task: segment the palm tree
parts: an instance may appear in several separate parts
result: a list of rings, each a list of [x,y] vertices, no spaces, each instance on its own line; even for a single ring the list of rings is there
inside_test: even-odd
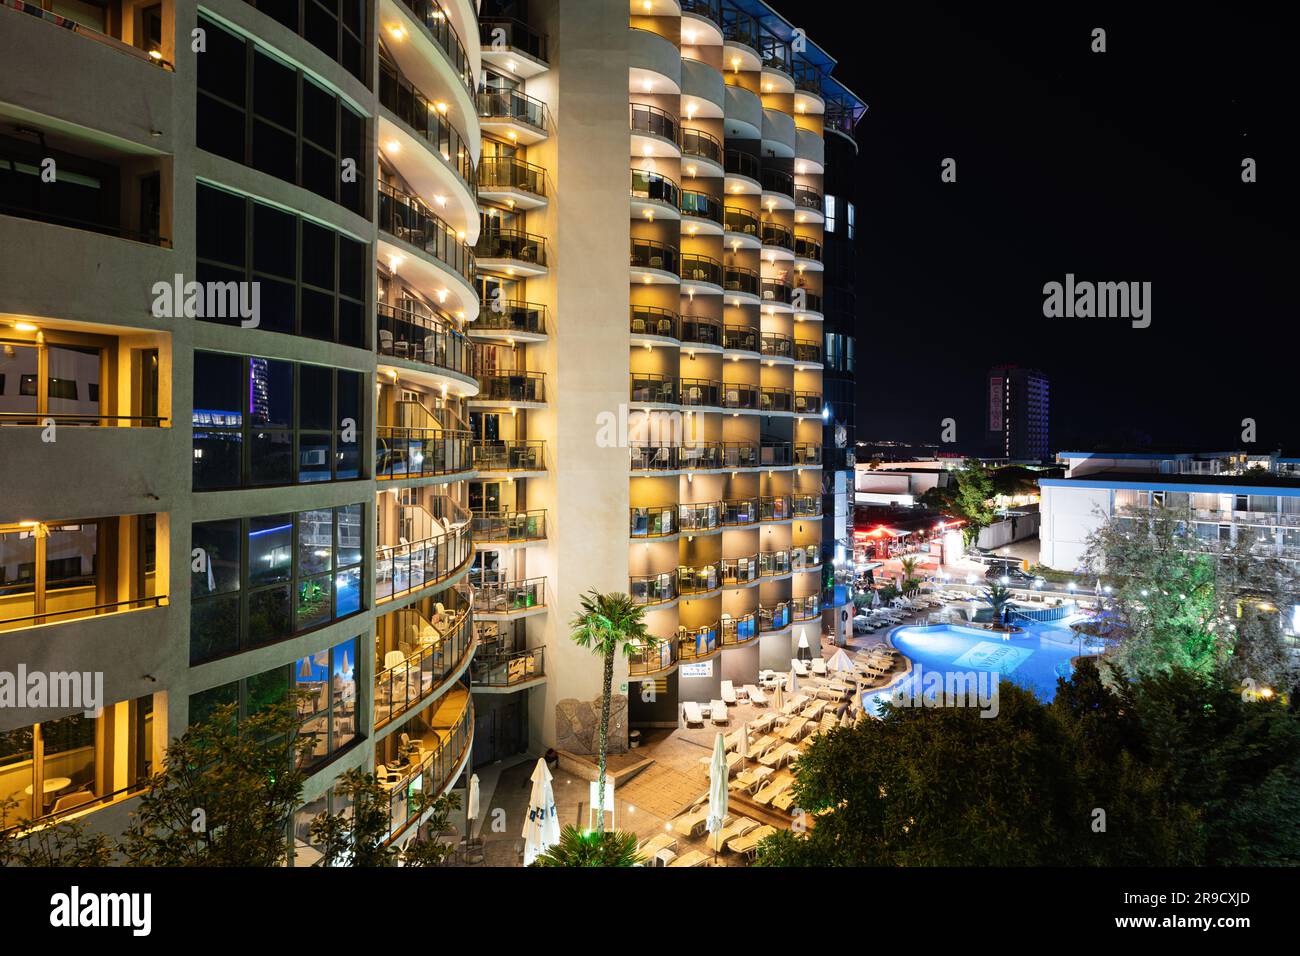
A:
[[[1003,626],[1006,608],[1012,597],[1011,590],[999,583],[994,583],[985,587],[982,597],[992,607],[995,626]]]
[[[604,833],[605,779],[607,752],[607,740],[615,656],[620,652],[629,657],[637,651],[655,647],[660,639],[648,635],[644,620],[644,608],[636,604],[629,595],[619,592],[601,593],[593,589],[581,598],[582,613],[572,622],[572,638],[575,643],[603,659],[603,678],[602,705],[598,743],[599,764],[598,773],[598,812],[597,833]]]
[[[621,831],[609,832],[583,832],[567,824],[562,830],[559,843],[552,846],[530,865],[538,867],[631,867],[642,861],[636,849],[637,841],[635,834]]]
[[[900,563],[903,575],[903,581],[901,589],[903,593],[911,592],[920,582],[916,576],[916,572],[918,567],[918,559],[914,557],[906,557],[901,559]]]

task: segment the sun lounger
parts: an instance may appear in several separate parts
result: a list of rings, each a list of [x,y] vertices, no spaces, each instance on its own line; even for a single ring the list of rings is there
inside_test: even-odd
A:
[[[788,741],[797,740],[803,733],[807,722],[807,718],[800,716],[792,718],[779,732],[778,736]]]
[[[694,724],[703,727],[705,724],[705,719],[698,703],[689,701],[683,703],[683,708],[685,725],[689,727]]]
[[[732,681],[728,680],[722,680],[720,686],[720,693],[722,701],[726,704],[733,705],[737,703],[737,696]]]
[[[771,803],[771,808],[785,812],[789,812],[794,804],[795,796],[792,787],[775,796]]]
[[[713,700],[710,704],[710,718],[713,724],[717,725],[720,724],[724,725],[729,722],[727,706],[722,700]]]
[[[786,701],[782,709],[782,713],[786,715],[790,715],[795,713],[805,706],[809,699],[805,694],[800,693]]]
[[[780,745],[763,756],[759,761],[765,766],[778,769],[782,764],[787,763],[797,754],[797,747],[792,743],[787,742]]]
[[[766,706],[768,702],[766,695],[757,685],[751,684],[745,684],[744,688],[750,702],[757,706]]]
[[[826,661],[821,657],[812,658],[811,665],[812,674],[819,676],[825,676],[827,672]]]
[[[767,712],[749,721],[749,726],[751,733],[764,733],[772,727],[776,720],[778,715],[774,712]]]
[[[709,834],[707,842],[708,848],[715,853],[721,851],[730,840],[751,832],[760,826],[759,822],[745,817],[739,817],[716,834]]]
[[[743,790],[751,794],[755,792],[775,771],[771,768],[760,766],[753,766],[741,772],[730,785],[730,789]]]
[[[791,667],[795,674],[800,677],[806,677],[811,676],[811,671],[808,664],[796,658],[791,658]]]
[[[726,753],[726,761],[729,776],[734,773],[740,766],[742,759],[739,753],[734,751]],[[707,768],[711,765],[713,759],[711,755],[699,758],[699,763]]]
[[[699,867],[707,865],[709,859],[706,854],[698,850],[692,850],[676,858],[676,859],[667,865],[671,867],[683,867],[690,868]]]
[[[652,860],[662,850],[676,851],[678,843],[675,837],[666,832],[662,832],[638,845],[638,853],[648,860]]]
[[[673,832],[687,838],[696,836],[703,830],[708,814],[707,799],[704,804],[676,818],[672,823]]]
[[[827,701],[819,700],[810,703],[799,715],[811,721],[819,720],[827,705]]]
[[[755,803],[762,806],[770,806],[773,799],[789,787],[793,778],[786,775],[774,777],[761,786],[753,798]]]
[[[749,854],[754,852],[761,841],[777,832],[775,827],[765,825],[751,831],[747,834],[732,838],[727,845],[730,851],[740,854]]]

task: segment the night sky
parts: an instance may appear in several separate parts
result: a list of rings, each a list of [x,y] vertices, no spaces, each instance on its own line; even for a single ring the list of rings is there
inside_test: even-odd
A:
[[[1297,116],[1296,53],[1280,18],[1251,4],[1208,8],[1166,4],[1162,15],[1102,4],[1041,4],[1022,12],[990,4],[878,3],[853,5],[773,2],[839,61],[835,73],[871,107],[859,130],[863,183],[856,224],[865,235],[860,251],[857,438],[936,442],[943,417],[957,419],[959,450],[973,450],[982,440],[988,366],[1007,362],[1041,368],[1050,375],[1052,448],[1143,443],[1211,448],[1241,447],[1241,419],[1258,421],[1258,450],[1300,449],[1300,365],[1297,346],[1297,154],[1286,150]],[[1125,318],[1044,318],[1042,286],[1069,273],[1083,280],[1152,282],[1152,325],[1134,330]],[[1243,184],[1240,165],[1246,155],[1258,161],[1258,183]],[[957,183],[940,182],[942,158],[957,159]],[[1107,53],[1090,52],[1092,28],[1106,28]]]

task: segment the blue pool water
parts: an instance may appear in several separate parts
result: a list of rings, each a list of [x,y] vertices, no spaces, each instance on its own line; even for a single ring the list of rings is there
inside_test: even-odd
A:
[[[921,672],[983,672],[1001,677],[1032,691],[1043,701],[1051,701],[1055,695],[1058,676],[1068,677],[1071,671],[1070,660],[1081,652],[1077,635],[1062,623],[1023,623],[1024,630],[1005,640],[999,633],[959,625],[905,626],[892,632],[892,644],[913,662],[913,672],[919,664]],[[869,710],[875,713],[880,698],[888,699],[889,691],[874,691],[864,701]],[[1083,643],[1083,654],[1099,654],[1101,647]],[[893,687],[907,688],[917,679],[914,673]]]

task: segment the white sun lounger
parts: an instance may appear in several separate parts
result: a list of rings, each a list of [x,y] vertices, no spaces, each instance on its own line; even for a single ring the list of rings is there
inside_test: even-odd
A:
[[[751,733],[756,733],[761,734],[766,732],[771,729],[776,720],[777,716],[776,712],[765,712],[765,713],[749,721],[749,726]]]
[[[787,774],[770,779],[760,787],[753,799],[758,805],[769,806],[774,798],[787,789],[794,780]]]
[[[800,693],[786,701],[782,709],[782,714],[789,715],[793,714],[799,710],[806,704],[809,699],[807,695]]]
[[[732,681],[728,680],[722,680],[720,686],[720,693],[722,701],[729,705],[735,705],[737,701],[737,696]]]
[[[825,676],[827,672],[826,661],[821,657],[812,658],[811,665],[812,674],[819,676]]]
[[[713,700],[710,704],[710,718],[713,724],[718,725],[724,725],[729,722],[727,706],[722,700]]]
[[[745,688],[750,702],[757,706],[766,706],[768,702],[766,695],[757,685],[751,684],[746,684]]]
[[[753,766],[741,772],[730,785],[730,789],[742,790],[752,794],[775,772],[772,768],[761,766]]]
[[[734,773],[741,764],[742,759],[739,753],[733,751],[726,754],[726,762],[728,769],[728,776]],[[707,768],[711,765],[713,758],[711,755],[699,758],[699,763]]]
[[[652,862],[660,851],[665,850],[676,851],[678,844],[676,838],[667,832],[661,832],[638,845],[638,853]]]
[[[769,825],[764,825],[744,835],[732,838],[727,845],[730,851],[740,854],[750,854],[755,852],[758,845],[763,839],[773,835],[777,832],[776,828]]]
[[[689,727],[694,724],[703,727],[705,724],[705,719],[699,704],[696,702],[683,702],[683,708],[685,725]]]
[[[756,829],[761,825],[757,821],[744,817],[740,817],[732,823],[715,834],[709,834],[707,844],[709,849],[715,852],[720,852],[732,838],[742,836]]]
[[[795,672],[796,676],[803,677],[811,676],[811,671],[808,664],[796,658],[791,658],[791,669]]]
[[[698,835],[704,828],[709,812],[707,798],[702,805],[678,817],[672,821],[672,830],[681,836],[689,838]]]
[[[690,868],[699,867],[707,865],[709,859],[707,855],[699,850],[692,850],[678,857],[668,864],[669,867],[683,867]]]

